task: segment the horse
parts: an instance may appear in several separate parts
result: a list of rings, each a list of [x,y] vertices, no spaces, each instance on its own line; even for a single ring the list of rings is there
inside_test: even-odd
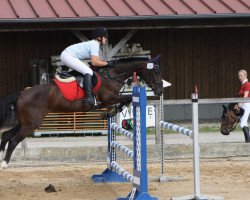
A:
[[[96,101],[99,103],[95,107],[85,104],[82,99],[77,100],[72,102],[65,99],[54,82],[36,86],[17,92],[2,99],[0,103],[0,128],[2,128],[11,111],[10,107],[14,105],[17,118],[17,122],[15,126],[10,129],[3,132],[0,147],[0,153],[4,154],[6,144],[8,143],[6,154],[2,161],[1,166],[3,168],[7,168],[12,154],[17,145],[28,136],[32,134],[42,123],[45,116],[50,112],[86,112],[98,108],[109,108],[100,116],[103,118],[111,117],[120,112],[124,106],[129,105],[132,101],[132,95],[123,95],[120,91],[124,85],[126,80],[133,75],[134,72],[153,90],[155,95],[158,96],[162,95],[163,91],[163,83],[158,63],[159,63],[160,56],[150,59],[146,56],[142,57],[134,57],[115,59],[113,68],[93,68],[95,74],[99,74],[101,78],[101,84],[96,96]]]
[[[228,106],[222,105],[223,107],[223,113],[221,119],[221,127],[220,129],[222,134],[225,135],[229,135],[231,131],[235,130],[236,126],[240,120],[240,117],[243,116],[244,112],[244,109],[240,107],[239,106],[237,103],[230,103]]]

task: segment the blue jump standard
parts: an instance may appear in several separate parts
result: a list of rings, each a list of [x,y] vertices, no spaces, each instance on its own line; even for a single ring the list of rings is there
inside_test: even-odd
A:
[[[135,195],[133,199],[136,200],[157,200],[159,199],[155,197],[151,197],[148,193],[144,192],[146,193],[142,193],[138,194],[139,193],[135,194]],[[117,198],[117,200],[129,200],[130,198],[131,192],[128,197],[122,198]]]
[[[117,198],[117,200],[158,200],[158,197],[151,197],[148,193],[148,185],[147,162],[146,135],[146,92],[145,87],[134,86],[132,95],[133,99],[133,121],[134,126],[133,135],[134,135],[133,142],[133,151],[134,155],[133,166],[133,179],[129,179],[133,181],[133,191],[126,197],[121,198]],[[111,129],[110,122],[114,119],[109,119],[108,129],[108,149],[107,154],[108,168],[101,174],[93,175],[91,179],[95,182],[128,182],[128,176],[126,180],[126,175],[124,172],[123,176],[117,173],[111,165],[112,161],[116,161],[116,153],[115,148],[111,147],[111,142],[116,140],[115,131]],[[138,121],[136,118],[139,117]]]
[[[129,181],[120,175],[115,171],[113,171],[107,168],[102,174],[93,175],[92,177],[92,181],[97,183],[100,182],[129,182]]]

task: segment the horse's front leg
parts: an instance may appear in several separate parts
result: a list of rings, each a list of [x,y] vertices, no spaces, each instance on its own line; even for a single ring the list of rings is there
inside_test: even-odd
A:
[[[110,117],[114,117],[118,112],[122,112],[124,106],[128,106],[132,101],[132,95],[117,95],[116,97],[112,99],[113,100],[109,102],[109,105],[107,111],[103,112],[100,116],[101,119],[106,119]],[[119,104],[118,106],[115,104]]]

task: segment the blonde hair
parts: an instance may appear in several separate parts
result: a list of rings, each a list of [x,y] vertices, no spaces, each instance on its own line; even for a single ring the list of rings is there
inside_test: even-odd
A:
[[[241,73],[243,73],[247,79],[247,71],[242,69],[243,70],[239,70],[238,74]]]

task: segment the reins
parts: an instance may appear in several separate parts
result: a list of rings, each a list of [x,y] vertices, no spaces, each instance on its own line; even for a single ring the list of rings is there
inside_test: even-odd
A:
[[[111,76],[110,73],[110,68],[102,69],[97,69],[99,73],[100,73],[102,78],[105,80],[111,80],[111,79],[116,81],[120,83],[122,85],[123,85],[123,88],[121,92],[119,92],[119,95],[123,94],[124,90],[125,90],[125,86],[124,85],[127,83],[118,79],[118,78],[124,76],[124,75],[128,75],[129,77],[129,75],[126,71],[122,70],[119,68],[115,66],[111,69],[116,69],[118,71],[123,72],[119,74],[114,75],[116,76]],[[107,76],[107,77],[104,76],[104,72]]]
[[[103,69],[97,69],[102,76],[101,77],[106,80],[113,79],[111,80],[115,80],[120,83],[124,84],[124,81],[119,80],[118,77],[121,77],[125,75],[129,75],[126,71],[122,70],[119,68],[115,66],[111,69],[115,69],[122,72],[122,73],[114,75],[116,76],[111,76],[110,73],[110,68],[106,68],[105,70]],[[104,77],[103,74],[106,73],[107,77]]]

